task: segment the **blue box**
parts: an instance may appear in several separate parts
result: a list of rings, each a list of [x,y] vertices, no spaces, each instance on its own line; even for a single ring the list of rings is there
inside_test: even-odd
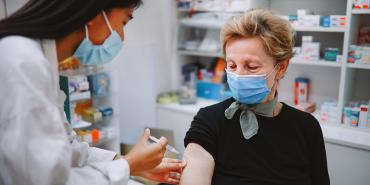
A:
[[[331,23],[330,18],[330,16],[322,16],[321,21],[321,26],[324,27],[330,27],[330,21]]]
[[[230,94],[232,93],[228,93],[224,91],[224,84],[222,84],[207,82],[198,81],[196,85],[197,95],[197,97],[214,100],[220,101],[230,97]]]

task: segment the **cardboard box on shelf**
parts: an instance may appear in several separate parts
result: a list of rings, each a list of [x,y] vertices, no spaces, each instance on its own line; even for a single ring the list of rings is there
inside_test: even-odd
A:
[[[320,43],[316,42],[303,42],[302,44],[302,48],[303,60],[308,61],[318,61],[320,58]]]

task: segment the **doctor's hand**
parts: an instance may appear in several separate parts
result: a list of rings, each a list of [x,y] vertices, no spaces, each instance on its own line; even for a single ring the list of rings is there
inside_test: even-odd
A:
[[[167,139],[163,137],[161,137],[159,142],[158,143],[148,144],[148,140],[150,135],[150,130],[146,129],[144,133],[144,134],[140,140],[127,155],[123,156],[127,160],[130,167],[130,174],[134,176],[136,176],[141,172],[149,170],[154,168],[160,164],[161,163],[164,156],[166,150],[166,146],[168,143]]]
[[[156,167],[153,169],[139,173],[138,176],[140,176],[147,179],[158,182],[170,184],[178,184],[180,181],[182,171],[186,165],[186,163],[181,161],[182,160],[168,158],[164,158],[160,164]]]

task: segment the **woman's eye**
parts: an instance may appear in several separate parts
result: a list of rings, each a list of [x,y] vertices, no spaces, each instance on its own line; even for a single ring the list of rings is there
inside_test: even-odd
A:
[[[232,65],[233,66],[229,66],[229,69],[233,69],[232,70],[236,69],[236,66]]]
[[[253,70],[257,70],[259,68],[255,66],[250,66],[249,69],[253,71]]]
[[[235,69],[236,67],[236,65],[232,64],[228,64],[227,67],[227,69]]]

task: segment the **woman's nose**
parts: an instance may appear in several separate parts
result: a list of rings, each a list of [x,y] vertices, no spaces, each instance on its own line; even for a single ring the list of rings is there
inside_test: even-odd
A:
[[[240,75],[248,75],[248,73],[247,69],[246,69],[242,67],[237,67],[237,68],[234,72],[235,74]]]

